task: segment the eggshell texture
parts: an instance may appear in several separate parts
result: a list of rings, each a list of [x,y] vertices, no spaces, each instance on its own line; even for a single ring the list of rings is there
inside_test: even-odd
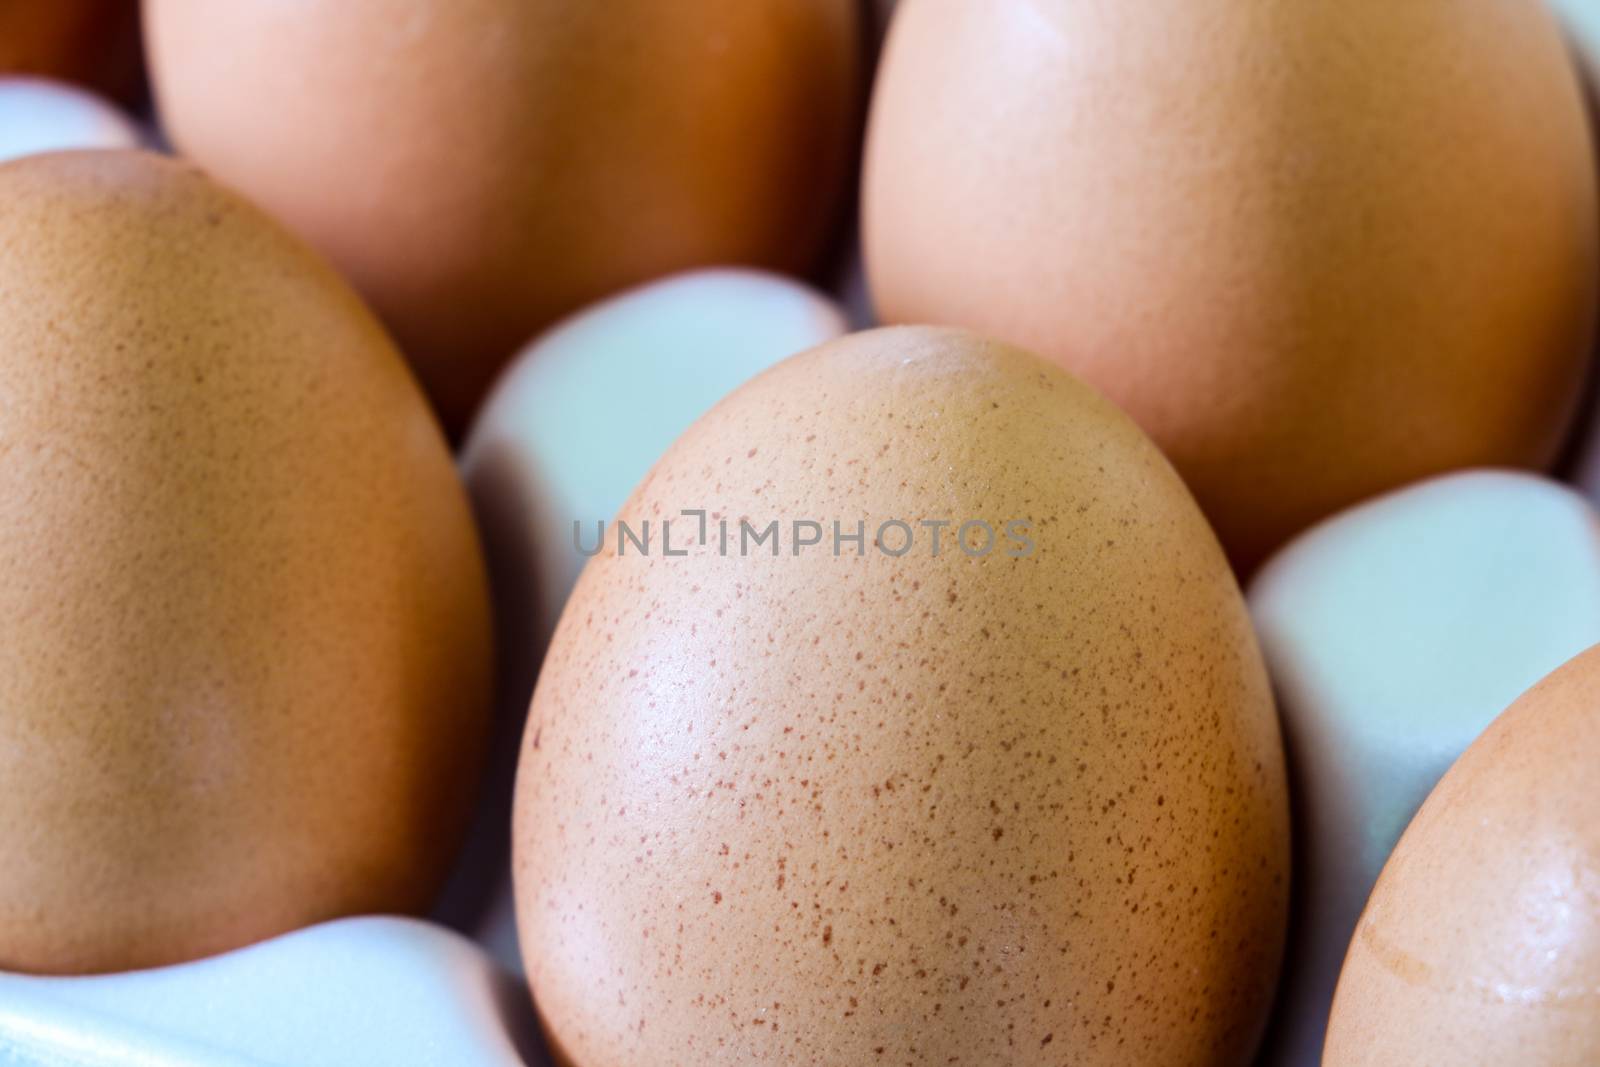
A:
[[[718,269],[690,272],[638,287],[572,315],[529,345],[506,370],[475,421],[460,460],[487,548],[495,606],[499,677],[496,701],[505,744],[495,743],[494,797],[479,818],[494,829],[495,898],[472,897],[465,921],[510,964],[518,965],[509,873],[505,866],[512,782],[522,729],[539,664],[557,620],[587,557],[573,546],[573,524],[580,521],[592,542],[596,522],[609,522],[673,440],[716,402],[744,381],[788,356],[843,334],[844,314],[832,301],[799,282],[754,270]]]
[[[1298,815],[1296,894],[1282,989],[1259,1067],[1307,1067],[1318,1063],[1339,970],[1363,907],[1388,856],[1414,814],[1449,767],[1508,704],[1551,670],[1600,640],[1600,517],[1577,493],[1541,477],[1504,471],[1471,471],[1431,480],[1350,509],[1302,534],[1264,565],[1250,587],[1249,602],[1280,706]]]
[[[1287,900],[1288,827],[1281,750],[1266,679],[1238,590],[1212,534],[1171,468],[1125,415],[1037,356],[953,330],[905,328],[854,334],[786,361],[740,388],[680,438],[622,510],[623,522],[677,520],[649,556],[609,539],[582,575],[547,655],[525,734],[513,833],[518,925],[535,1000],[557,1053],[570,1064],[1245,1063],[1256,1042],[1276,976]],[[759,525],[803,519],[865,528],[864,542],[793,549],[720,552],[718,517]],[[960,541],[953,525],[936,556],[926,528],[900,558],[874,547],[880,522],[1031,520],[1031,552],[1005,537],[986,555],[979,530]],[[705,535],[680,509],[708,510]]]
[[[0,162],[46,151],[74,148],[134,148],[140,145],[142,136],[137,126],[113,105],[89,92],[52,80],[27,77],[0,77]]]
[[[137,0],[0,0],[0,74],[42,75],[86,83],[122,97],[130,96],[140,83]]]
[[[424,909],[449,860],[466,811],[487,722],[490,635],[484,572],[464,495],[439,432],[405,366],[373,318],[328,267],[249,205],[184,165],[136,151],[35,155],[0,169],[0,568],[0,968],[52,972],[117,970],[189,959],[347,913]]]
[[[1514,1064],[1520,1067],[1577,1067],[1600,1062],[1600,796],[1594,788],[1594,770],[1600,763],[1600,649],[1589,649],[1526,692],[1472,745],[1433,791],[1390,858],[1361,920],[1340,977],[1323,1060],[1325,1065],[1445,1063],[1464,1066]]]
[[[333,259],[386,318],[450,427],[461,429],[494,374],[535,332],[566,312],[629,285],[684,268],[725,262],[801,272],[814,264],[827,238],[847,174],[857,111],[860,19],[855,0],[638,0],[334,0],[286,5],[273,0],[155,0],[147,5],[146,25],[160,110],[177,146],[276,214]]]
[[[1040,351],[1082,376],[1131,413],[1176,463],[1238,566],[1247,570],[1296,531],[1345,506],[1428,475],[1475,465],[1546,465],[1560,444],[1593,334],[1597,225],[1594,169],[1581,97],[1558,28],[1539,0],[1358,0],[1330,5],[1233,0],[1134,5],[1107,0],[1030,0],[1012,5],[920,0],[896,14],[874,96],[863,188],[868,275],[884,322],[947,322],[981,330]]]

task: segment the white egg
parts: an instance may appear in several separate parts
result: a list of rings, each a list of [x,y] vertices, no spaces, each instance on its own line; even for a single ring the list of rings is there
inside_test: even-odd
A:
[[[129,148],[141,146],[144,139],[138,126],[115,105],[86,90],[50,79],[20,77],[0,77],[0,161],[56,150],[78,148]]]
[[[1314,1067],[1318,1062],[1333,992],[1352,932],[1380,870],[1416,810],[1455,759],[1508,704],[1552,669],[1600,639],[1600,517],[1578,494],[1545,478],[1499,471],[1474,471],[1434,479],[1360,505],[1318,525],[1285,548],[1260,571],[1250,588],[1250,606],[1279,699],[1297,815],[1296,912],[1276,1018],[1261,1063],[1266,1067]]]
[[[467,438],[461,463],[483,534],[495,598],[500,678],[498,765],[490,771],[489,798],[474,840],[506,841],[510,785],[522,725],[545,646],[586,557],[574,547],[574,523],[582,523],[583,544],[593,546],[597,521],[609,522],[671,442],[727,393],[786,357],[846,333],[846,316],[836,304],[805,285],[779,276],[747,269],[714,269],[676,275],[623,293],[577,313],[533,341],[512,363],[495,386]],[[508,879],[499,871],[494,896],[468,892],[473,870],[488,871],[505,857],[470,845],[465,865],[440,914],[453,924],[471,929],[507,964],[517,964]]]

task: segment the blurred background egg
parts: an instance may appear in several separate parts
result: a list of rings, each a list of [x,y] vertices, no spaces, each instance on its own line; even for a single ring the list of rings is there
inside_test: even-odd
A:
[[[1596,288],[1596,189],[1590,138],[1577,82],[1559,28],[1540,0],[1359,0],[1331,5],[1229,0],[1133,5],[1106,0],[1049,0],[995,5],[919,0],[900,5],[890,30],[870,118],[863,192],[867,269],[877,310],[886,322],[931,321],[972,327],[1040,351],[1085,377],[1133,415],[1173,459],[1240,568],[1247,571],[1297,530],[1340,508],[1428,475],[1474,465],[1544,466],[1560,447],[1591,346]]]
[[[801,283],[753,270],[719,269],[686,273],[610,298],[567,319],[529,345],[504,373],[474,424],[460,459],[487,550],[496,612],[499,721],[491,799],[482,816],[494,824],[464,883],[461,915],[507,964],[517,965],[508,874],[504,874],[511,785],[522,728],[542,654],[586,558],[574,545],[574,523],[582,524],[586,544],[593,542],[596,522],[610,523],[630,493],[676,437],[729,391],[781,359],[845,333],[844,315],[833,302]],[[477,915],[485,885],[500,886],[481,925]]]
[[[255,209],[189,167],[142,152],[94,151],[32,156],[0,167],[0,562],[0,970],[50,972],[125,970],[195,958],[348,913],[425,910],[439,887],[466,819],[488,724],[491,644],[486,580],[467,501],[439,430],[405,365],[373,317],[326,264]]]
[[[682,435],[625,504],[618,521],[653,528],[651,554],[608,540],[586,568],[558,626],[529,715],[518,778],[513,848],[519,934],[536,1004],[558,1057],[576,1066],[901,1063],[1247,1064],[1275,987],[1288,895],[1288,803],[1271,694],[1240,593],[1213,534],[1167,461],[1123,414],[1061,370],[1023,351],[950,329],[901,328],[853,334],[787,360],[741,387]],[[720,550],[719,520],[778,526],[770,548]],[[925,522],[950,522],[937,550]],[[704,533],[684,509],[706,511]]]
[[[139,0],[0,0],[0,75],[35,75],[63,79],[85,84],[128,102],[142,91],[142,60],[139,39]]]
[[[161,119],[178,149],[267,208],[331,258],[386,319],[452,432],[460,432],[497,371],[535,332],[587,302],[664,274],[696,266],[738,264],[798,272],[814,269],[830,243],[853,161],[861,85],[862,17],[855,0],[417,0],[321,0],[287,5],[273,0],[152,0],[146,6],[146,30]]]
[[[1478,470],[1436,478],[1356,506],[1303,532],[1262,567],[1250,586],[1249,603],[1280,706],[1296,812],[1294,902],[1282,990],[1259,1067],[1316,1067],[1339,972],[1356,923],[1384,864],[1409,821],[1448,768],[1509,703],[1551,670],[1600,640],[1600,516],[1579,494],[1546,478],[1517,472]]]
[[[1593,776],[1600,763],[1600,647],[1581,654],[1527,691],[1472,745],[1434,790],[1396,847],[1361,918],[1339,981],[1323,1061],[1326,1067],[1436,1063],[1462,1067],[1579,1067],[1600,1062],[1600,803]]]
[[[77,148],[131,148],[140,146],[144,137],[136,124],[113,104],[85,90],[64,83],[41,78],[0,76],[0,162],[50,150]]]

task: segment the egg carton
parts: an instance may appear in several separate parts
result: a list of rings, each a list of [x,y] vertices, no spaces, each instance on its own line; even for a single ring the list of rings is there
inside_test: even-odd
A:
[[[109,976],[46,978],[0,975],[0,1063],[10,1067],[347,1067],[364,1064],[451,1064],[463,1067],[536,1067],[545,1064],[524,985],[470,940],[433,922],[391,917],[361,917],[325,923],[243,949],[183,965]]]

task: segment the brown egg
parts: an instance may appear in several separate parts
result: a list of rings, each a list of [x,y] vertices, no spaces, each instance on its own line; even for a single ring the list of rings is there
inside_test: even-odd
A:
[[[1350,947],[1338,985],[1323,1061],[1327,1067],[1437,1063],[1457,1066],[1584,1067],[1600,1062],[1600,797],[1593,780],[1600,763],[1600,649],[1599,645],[1568,662],[1524,694],[1462,755],[1421,808],[1383,870]]]
[[[698,265],[739,263],[800,272],[814,265],[828,237],[848,172],[857,112],[859,14],[854,0],[325,0],[288,5],[272,0],[154,0],[146,6],[151,60],[162,117],[177,146],[285,221],[341,266],[392,327],[450,428],[460,430],[497,369],[539,328],[584,303],[650,277]]]
[[[487,727],[489,636],[485,578],[468,508],[440,433],[404,364],[370,313],[325,264],[250,206],[189,167],[145,153],[103,151],[35,156],[0,167],[0,584],[0,969],[51,972],[119,970],[194,958],[342,914],[426,908],[454,850]]]
[[[0,0],[0,74],[40,75],[86,83],[126,99],[133,95],[141,82],[137,0]]]
[[[649,556],[610,528],[563,615],[532,704],[520,769],[513,842],[519,931],[536,1003],[558,1052],[577,1067],[623,1064],[1244,1064],[1255,1044],[1277,973],[1288,889],[1287,803],[1279,736],[1261,660],[1234,580],[1212,533],[1170,466],[1130,420],[1067,374],[1027,353],[955,330],[904,328],[859,333],[794,357],[744,386],[681,436],[620,513],[634,538],[651,523]],[[745,550],[743,522],[773,539]]]
[[[1246,570],[1298,529],[1351,503],[1437,472],[1476,465],[1546,465],[1561,442],[1589,348],[1596,290],[1596,188],[1582,101],[1560,34],[1539,0],[1350,0],[1334,4],[1207,0],[1155,4],[1045,0],[999,4],[922,0],[900,6],[875,91],[864,176],[864,237],[871,290],[885,322],[952,322],[1039,350],[1103,390],[1149,432],[1183,474],[1235,562]]]

